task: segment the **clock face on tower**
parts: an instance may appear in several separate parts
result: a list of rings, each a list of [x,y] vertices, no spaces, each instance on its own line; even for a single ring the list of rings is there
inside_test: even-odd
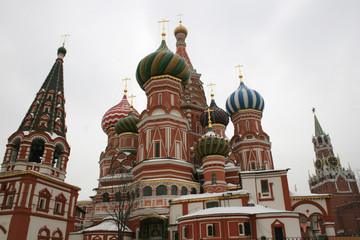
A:
[[[319,158],[317,158],[315,162],[315,167],[317,171],[320,171],[322,169],[323,163],[321,159]]]
[[[327,158],[327,162],[329,166],[333,168],[337,168],[339,165],[339,160],[335,157],[333,155],[329,155]]]

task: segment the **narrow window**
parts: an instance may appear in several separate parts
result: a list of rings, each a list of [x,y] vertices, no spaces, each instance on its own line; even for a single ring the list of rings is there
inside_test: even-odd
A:
[[[58,203],[60,202],[56,203],[56,210],[55,208],[56,213],[61,213],[62,211],[62,203]]]
[[[246,236],[251,235],[251,229],[250,222],[245,222],[244,224],[245,234]]]
[[[188,231],[186,226],[184,226],[183,229],[183,237],[186,238],[188,237]]]
[[[13,195],[9,195],[7,196],[6,205],[4,206],[11,206],[13,202]]]
[[[269,191],[268,180],[261,180],[261,189],[262,193],[269,193]]]
[[[249,121],[247,119],[246,121],[246,127],[247,131],[250,131]]]
[[[171,104],[173,107],[174,103],[174,96],[175,95],[171,94]]]
[[[162,94],[160,94],[162,93],[158,94],[158,105],[162,105]]]
[[[244,233],[244,227],[243,223],[240,223],[239,226],[239,235],[243,235]]]
[[[39,205],[38,207],[41,209],[45,209],[45,207],[46,199],[44,198],[40,198]]]
[[[216,174],[214,173],[212,173],[211,177],[212,175],[212,185],[216,185]]]
[[[196,194],[196,190],[193,186],[193,188],[191,188],[191,194]]]
[[[254,170],[256,169],[255,164],[253,161],[251,164],[251,169]]]
[[[155,157],[160,157],[160,142],[156,142],[155,145]]]
[[[207,227],[207,235],[208,237],[213,236],[214,236],[214,225],[212,224],[208,224]]]

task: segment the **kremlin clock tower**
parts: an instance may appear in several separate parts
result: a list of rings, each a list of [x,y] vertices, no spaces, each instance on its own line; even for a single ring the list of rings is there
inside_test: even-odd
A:
[[[315,134],[312,138],[316,159],[314,163],[315,170],[315,174],[309,177],[310,192],[320,194],[327,193],[332,195],[331,202],[331,206],[335,222],[335,226],[337,235],[352,235],[360,233],[359,221],[360,215],[360,197],[354,173],[350,167],[347,169],[341,165],[339,156],[335,156],[330,136],[324,132],[315,114],[315,109],[313,109],[314,114]]]

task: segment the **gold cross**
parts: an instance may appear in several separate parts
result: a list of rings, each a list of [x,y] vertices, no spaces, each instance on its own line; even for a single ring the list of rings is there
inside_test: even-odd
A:
[[[66,38],[70,36],[70,34],[63,34],[65,35],[60,36],[64,38],[63,43],[63,48],[65,46]]]
[[[176,16],[178,16],[180,20],[179,21],[181,26],[182,20],[182,16],[185,14],[179,14]]]
[[[131,80],[131,78],[125,78],[121,80],[124,81],[125,81],[125,85],[124,94],[126,97],[127,91],[127,81]]]
[[[212,110],[209,108],[206,110],[203,111],[208,113],[208,127],[211,128],[212,128],[212,125],[210,112],[212,111],[214,110]]]
[[[137,97],[135,95],[132,95],[128,97],[131,98],[130,112],[131,111],[133,110],[133,98]]]
[[[215,84],[211,83],[206,86],[210,86],[211,90],[211,98],[214,99],[213,88],[213,86],[217,85]]]
[[[239,68],[239,77],[241,82],[244,80],[242,79],[243,77],[241,73],[241,67],[243,67],[243,65],[240,65],[240,64],[234,67]]]
[[[162,23],[163,24],[163,28],[162,39],[165,40],[166,33],[165,32],[165,23],[170,21],[168,20],[162,19],[164,20],[158,21],[158,23]]]

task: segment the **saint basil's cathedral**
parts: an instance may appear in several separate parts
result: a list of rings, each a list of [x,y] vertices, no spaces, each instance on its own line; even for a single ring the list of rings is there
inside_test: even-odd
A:
[[[230,94],[225,104],[226,110],[218,107],[212,91],[209,105],[204,92],[201,76],[194,68],[186,50],[187,29],[181,23],[175,30],[176,54],[169,49],[165,41],[165,33],[158,49],[141,59],[135,73],[140,88],[145,92],[147,99],[146,109],[138,112],[129,101],[126,87],[121,101],[106,112],[100,125],[108,138],[106,149],[101,153],[99,162],[100,172],[95,195],[88,201],[77,201],[79,188],[64,181],[70,150],[66,137],[63,65],[66,49],[62,47],[58,49],[58,57],[25,116],[18,130],[9,137],[0,175],[0,239],[83,240],[118,240],[118,227],[122,228],[123,239],[159,240],[164,239],[278,239],[325,236],[335,236],[335,226],[330,194],[315,190],[312,194],[290,193],[286,174],[290,169],[276,169],[272,158],[270,138],[263,129],[261,123],[265,102],[260,93],[246,86],[241,74],[239,87]],[[234,126],[234,135],[229,139],[224,132],[230,120]],[[321,180],[313,176],[309,185],[318,186]],[[124,218],[118,217],[124,215],[128,210],[129,216]],[[327,156],[319,154],[319,160]],[[343,180],[349,179],[353,178],[345,176]],[[317,135],[314,144],[318,144]]]

